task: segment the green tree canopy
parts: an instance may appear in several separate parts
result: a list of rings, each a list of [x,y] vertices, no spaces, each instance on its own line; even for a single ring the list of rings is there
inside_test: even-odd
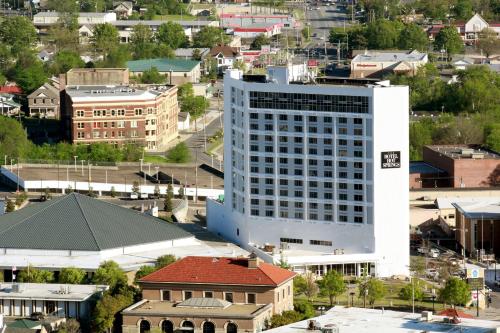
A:
[[[265,34],[261,34],[257,36],[250,45],[251,49],[255,49],[260,50],[262,46],[271,44],[270,43],[270,38],[264,35]]]
[[[152,67],[149,69],[144,71],[141,76],[140,79],[141,83],[150,84],[160,84],[165,82],[166,81],[166,77],[158,72],[158,70],[156,67]]]
[[[500,52],[500,38],[499,40],[495,31],[490,29],[485,29],[480,33],[479,40],[477,46],[488,58],[493,54]]]
[[[186,144],[183,142],[178,143],[178,144],[168,151],[166,156],[169,161],[173,163],[186,163],[190,161],[191,157],[190,151]]]
[[[93,277],[93,283],[96,284],[108,285],[110,289],[113,293],[126,286],[127,286],[127,278],[123,270],[119,266],[116,262],[112,261],[104,261],[99,267],[96,271]]]
[[[10,159],[16,159],[24,157],[28,152],[30,148],[31,144],[27,137],[26,133],[21,124],[16,120],[11,118],[0,116],[0,156],[6,156]]]
[[[86,278],[86,273],[84,270],[74,267],[70,267],[68,268],[64,268],[60,271],[59,278],[59,283],[68,284],[82,284],[85,282]]]
[[[277,314],[272,316],[269,324],[270,328],[274,328],[286,325],[297,322],[303,320],[304,316],[300,313],[296,311],[285,311],[280,314]]]
[[[20,51],[34,47],[37,41],[37,35],[36,30],[32,22],[27,17],[19,16],[14,16],[10,17],[4,17],[0,24],[0,41],[10,46],[11,52],[15,55],[19,54]]]
[[[324,275],[322,279],[318,281],[319,291],[320,289],[320,295],[329,297],[330,306],[334,306],[334,300],[339,296],[344,293],[347,289],[343,276],[338,272],[334,270],[330,270]]]
[[[363,297],[366,295],[370,305],[373,306],[375,302],[384,298],[387,293],[386,287],[382,281],[378,279],[372,278],[367,279],[367,280],[360,284],[359,289],[359,297]]]
[[[303,315],[303,319],[306,319],[311,318],[315,316],[315,311],[313,306],[312,303],[306,300],[294,300],[294,309],[295,311],[300,313]]]
[[[304,294],[310,302],[318,293],[319,289],[314,277],[313,273],[309,271],[302,275],[297,275],[294,279],[294,294],[297,295]]]
[[[222,43],[226,44],[230,41],[230,37],[224,34],[224,32],[221,28],[210,26],[204,26],[200,31],[195,34],[193,38],[193,46],[197,48],[211,48],[218,44]]]
[[[468,284],[464,281],[456,277],[452,277],[447,280],[445,286],[439,290],[438,297],[439,300],[445,303],[451,304],[452,306],[459,305],[466,305],[470,300],[471,296],[471,292]]]
[[[189,41],[186,35],[185,35],[183,27],[179,24],[174,22],[169,21],[169,22],[161,24],[158,28],[156,34],[156,38],[159,43],[167,45],[171,49],[176,49],[181,47],[185,47],[188,45]]]
[[[130,44],[134,54],[134,59],[143,59],[152,58],[154,53],[155,46],[153,38],[153,34],[151,30],[148,26],[142,24],[134,25],[130,40]]]
[[[394,21],[390,21],[382,19],[370,23],[367,27],[366,33],[366,37],[368,41],[368,47],[374,49],[387,49],[394,48],[397,44],[399,36],[399,32],[401,31],[402,27],[401,23]]]
[[[399,292],[399,297],[404,300],[407,300],[411,302],[414,298],[415,301],[420,301],[423,299],[424,295],[424,288],[423,290],[424,283],[422,280],[418,279],[413,279],[413,281],[407,284],[404,287],[403,286]]]
[[[22,282],[33,283],[50,283],[54,281],[54,273],[50,271],[45,270],[41,270],[31,267],[28,268],[19,272],[16,278],[16,281]]]
[[[58,74],[65,73],[69,70],[73,68],[81,68],[85,66],[85,62],[81,59],[78,52],[66,50],[62,50],[57,53],[56,54],[53,59],[50,68],[51,72],[56,75]]]
[[[136,273],[134,279],[134,283],[137,284],[140,279],[156,271],[157,269],[156,267],[147,265],[144,265],[140,267]]]
[[[158,257],[156,261],[155,267],[158,269],[165,267],[177,261],[177,259],[175,256],[171,255],[165,255]]]
[[[442,50],[447,54],[448,59],[451,59],[451,55],[462,52],[464,47],[463,42],[458,31],[456,27],[452,26],[446,26],[440,30],[438,34],[436,35],[434,43],[435,49],[439,51]]]
[[[118,313],[133,303],[133,297],[129,294],[119,294],[113,295],[110,293],[105,293],[95,306],[92,318],[92,332],[105,333],[111,332],[113,328],[119,329],[120,323]]]
[[[92,42],[95,49],[99,52],[106,58],[111,51],[117,49],[119,44],[119,36],[117,28],[112,25],[108,23],[98,24],[94,26],[93,31]]]
[[[471,18],[473,14],[473,5],[471,0],[455,0],[455,2],[453,6],[453,12],[456,18],[464,20],[467,20]]]
[[[428,44],[429,44],[427,35],[421,27],[413,23],[405,25],[403,29],[400,33],[398,39],[398,45],[400,49],[416,49],[422,51],[428,50]]]

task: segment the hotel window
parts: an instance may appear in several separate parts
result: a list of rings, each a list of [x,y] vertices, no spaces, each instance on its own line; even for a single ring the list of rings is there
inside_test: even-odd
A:
[[[168,301],[172,300],[170,298],[170,290],[163,290],[161,291],[162,301]]]
[[[254,293],[247,293],[247,303],[250,304],[256,304],[256,294]]]
[[[84,111],[82,110],[77,110],[76,113],[77,117],[84,117]]]
[[[85,127],[84,123],[77,123],[77,128],[79,129],[83,129]]]
[[[225,292],[224,295],[225,300],[232,303],[233,301],[233,293],[231,292]]]
[[[136,128],[138,127],[137,122],[136,120],[132,120],[130,123],[131,128]]]
[[[138,137],[138,132],[134,130],[132,131],[131,132],[131,137],[136,138],[134,137]]]
[[[83,132],[77,132],[77,138],[79,139],[83,139],[85,137],[85,133]]]
[[[363,134],[363,129],[356,128],[355,130],[354,128],[353,134],[357,136],[362,136]]]
[[[211,291],[205,291],[204,294],[204,298],[213,298],[213,292]]]
[[[111,116],[115,116],[116,114],[116,110],[112,109],[111,112]]]
[[[332,246],[332,242],[331,241],[317,240],[310,240],[310,245],[314,245],[327,246]]]
[[[339,217],[339,221],[342,222],[348,222],[348,220],[347,216],[343,215],[340,215]]]
[[[344,124],[347,123],[347,118],[343,117],[339,117],[338,119],[338,123]]]
[[[339,128],[338,129],[338,134],[342,135],[346,135],[347,133],[347,128],[341,127]]]
[[[143,110],[139,108],[135,109],[134,108],[135,114],[136,115],[142,115],[142,112]]]
[[[125,126],[125,121],[122,120],[117,122],[117,127],[120,128],[124,128]]]
[[[125,110],[123,109],[119,109],[121,110],[117,110],[118,117],[119,116],[124,116],[125,114]]]
[[[361,118],[354,118],[353,121],[354,124],[359,125],[363,124],[363,119]]]
[[[363,223],[363,217],[359,216],[355,216],[354,218],[354,222],[357,223]]]
[[[100,136],[100,132],[96,131],[94,131],[93,134],[93,138],[99,138]]]
[[[184,296],[184,300],[186,300],[192,298],[192,291],[183,291]]]
[[[280,238],[280,242],[285,243],[298,244],[302,244],[303,242],[303,240],[301,239],[285,238]]]
[[[354,190],[363,190],[363,184],[354,184]]]

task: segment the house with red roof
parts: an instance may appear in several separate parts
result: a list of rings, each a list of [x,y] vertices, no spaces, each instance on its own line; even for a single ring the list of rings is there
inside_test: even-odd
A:
[[[123,318],[122,333],[144,333],[156,328],[166,333],[181,331],[188,333],[222,333],[261,332],[272,315],[293,309],[293,280],[295,273],[261,261],[256,255],[252,254],[247,258],[207,257],[189,256],[144,277],[139,281],[143,299],[122,311]]]

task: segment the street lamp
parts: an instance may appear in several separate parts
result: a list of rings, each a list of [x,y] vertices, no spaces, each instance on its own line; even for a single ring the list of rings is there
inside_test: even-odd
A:
[[[355,293],[353,290],[351,293],[350,291],[351,301],[351,306],[354,307],[354,297]]]
[[[325,308],[324,306],[320,306],[319,308],[318,306],[318,310],[320,310],[320,315],[323,315],[323,310],[324,312]]]
[[[432,296],[433,306],[433,312],[435,312],[435,303],[436,295],[436,291],[433,287],[432,290],[432,294],[431,298]]]
[[[73,155],[74,161],[74,167],[76,173],[77,170],[77,157],[79,157],[75,155],[74,157]]]

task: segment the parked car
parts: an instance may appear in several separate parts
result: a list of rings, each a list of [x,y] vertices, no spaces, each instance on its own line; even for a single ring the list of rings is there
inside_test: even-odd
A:
[[[149,197],[150,196],[146,193],[140,193],[140,198],[143,199],[148,199]]]
[[[137,200],[139,197],[137,193],[134,192],[130,194],[130,199],[135,200]]]

